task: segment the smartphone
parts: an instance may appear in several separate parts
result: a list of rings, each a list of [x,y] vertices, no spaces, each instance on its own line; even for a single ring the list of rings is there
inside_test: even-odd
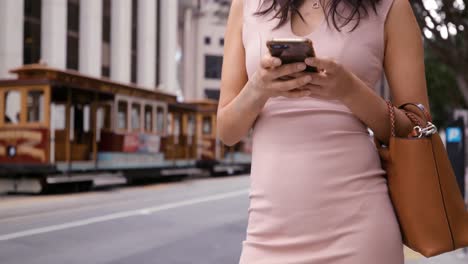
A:
[[[306,58],[316,56],[312,41],[310,39],[300,38],[293,38],[291,39],[274,39],[267,41],[267,46],[272,56],[280,58],[283,64],[286,64],[298,62],[304,62]],[[307,65],[306,72],[318,72],[318,69],[315,67]]]

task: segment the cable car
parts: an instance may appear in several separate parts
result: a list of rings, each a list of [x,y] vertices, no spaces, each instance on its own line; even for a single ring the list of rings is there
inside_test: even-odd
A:
[[[85,188],[89,188],[98,181],[109,181],[123,179],[133,181],[143,178],[178,177],[202,173],[207,170],[213,174],[224,171],[230,174],[248,170],[251,163],[235,161],[233,152],[229,159],[224,158],[231,152],[216,138],[216,101],[207,100],[178,103],[175,96],[158,90],[149,90],[133,85],[117,83],[107,79],[85,76],[75,71],[54,69],[40,64],[32,64],[10,71],[18,75],[17,79],[0,81],[0,191],[17,191],[40,192],[50,187],[73,183]]]

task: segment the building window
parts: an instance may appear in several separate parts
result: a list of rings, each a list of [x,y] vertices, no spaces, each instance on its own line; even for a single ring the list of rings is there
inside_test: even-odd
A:
[[[205,78],[210,79],[221,79],[221,73],[222,69],[223,57],[222,56],[206,55],[205,58]]]
[[[137,45],[138,39],[137,41],[138,35],[138,1],[136,0],[132,0],[132,30],[131,57],[131,82],[136,84],[137,80],[137,53],[138,49]]]
[[[67,68],[70,69],[78,70],[79,58],[79,27],[80,5],[79,0],[68,0],[67,15],[67,58]]]
[[[103,19],[102,28],[102,59],[101,72],[102,76],[106,77],[110,77],[111,57],[110,52],[111,36],[110,38],[111,24],[111,0],[103,0],[103,11],[102,15]]]
[[[23,50],[23,64],[28,64],[35,63],[39,62],[41,55],[41,12],[42,0],[25,0],[24,5],[24,24],[23,43],[24,41]]]
[[[214,100],[219,101],[220,96],[220,92],[219,88],[206,88],[205,87],[204,92],[206,98]]]
[[[220,38],[219,43],[220,46],[224,46],[224,38]]]
[[[140,129],[141,112],[141,108],[139,104],[132,104],[131,118],[132,130],[135,131],[139,131]]]
[[[152,126],[153,118],[153,110],[152,106],[148,105],[146,105],[145,108],[145,113],[144,117],[145,123],[144,121],[145,127],[145,131],[147,132],[151,132],[152,130],[153,124]]]
[[[30,91],[29,93],[28,91],[27,104],[27,121],[30,122],[40,122],[44,121],[44,95],[43,91]]]
[[[78,59],[79,53],[79,42],[78,38],[69,36],[67,38],[67,69],[79,70],[78,69],[78,65],[79,57]]]
[[[205,45],[210,45],[211,43],[211,38],[209,37],[205,37],[204,40]]]
[[[21,93],[18,91],[7,91],[5,94],[5,106],[4,111],[5,115],[4,118],[4,122],[7,124],[17,124],[20,122],[21,104]]]
[[[127,102],[120,101],[119,103],[118,101],[118,105],[117,124],[117,128],[120,129],[126,130],[127,128],[127,110],[128,106]]]

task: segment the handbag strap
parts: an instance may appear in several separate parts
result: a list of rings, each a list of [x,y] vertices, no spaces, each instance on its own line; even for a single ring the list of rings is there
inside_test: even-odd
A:
[[[422,137],[427,137],[437,133],[437,128],[432,122],[432,118],[429,112],[425,108],[422,104],[406,103],[397,108],[402,110],[415,126],[409,136],[421,138]],[[396,131],[395,133],[396,127],[395,108],[393,104],[392,104],[390,100],[386,101],[390,118],[391,130],[391,137],[396,137]],[[409,105],[414,106],[424,114],[426,120],[424,125],[420,122],[417,116],[412,112],[404,108]]]
[[[405,115],[411,120],[414,125],[421,126],[422,128],[423,124],[421,122],[414,113],[404,110]]]
[[[390,100],[386,101],[388,109],[388,111],[390,118],[390,124],[391,128],[390,133],[391,131],[391,136],[394,137],[396,136],[395,131],[395,110],[393,105]]]
[[[432,122],[432,118],[431,115],[427,109],[422,104],[410,103],[406,103],[397,108],[404,110],[405,110],[406,113],[408,111],[404,108],[407,106],[412,106],[416,107],[419,111],[423,113],[423,114],[426,119],[426,123],[429,122],[433,123]],[[409,113],[414,117],[408,117],[414,122],[413,118],[415,118],[414,113]],[[421,124],[415,123],[416,124],[420,125]]]

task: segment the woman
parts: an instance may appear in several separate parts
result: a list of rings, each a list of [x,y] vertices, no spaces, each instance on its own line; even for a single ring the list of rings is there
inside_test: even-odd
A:
[[[249,219],[246,238],[242,245],[241,264],[404,264],[401,235],[389,196],[386,182],[377,151],[367,128],[371,129],[381,142],[388,142],[390,128],[386,102],[373,90],[385,70],[394,104],[399,105],[405,102],[417,102],[428,106],[421,34],[408,0],[272,0],[233,0],[226,33],[221,95],[218,112],[218,134],[226,145],[234,145],[253,128],[253,143]],[[313,42],[317,56],[295,64],[281,65],[281,60],[270,56],[265,43],[272,38],[299,38],[310,38]],[[397,135],[407,135],[411,128],[411,123],[402,111],[396,111]],[[307,64],[321,69],[320,73],[302,73]]]

